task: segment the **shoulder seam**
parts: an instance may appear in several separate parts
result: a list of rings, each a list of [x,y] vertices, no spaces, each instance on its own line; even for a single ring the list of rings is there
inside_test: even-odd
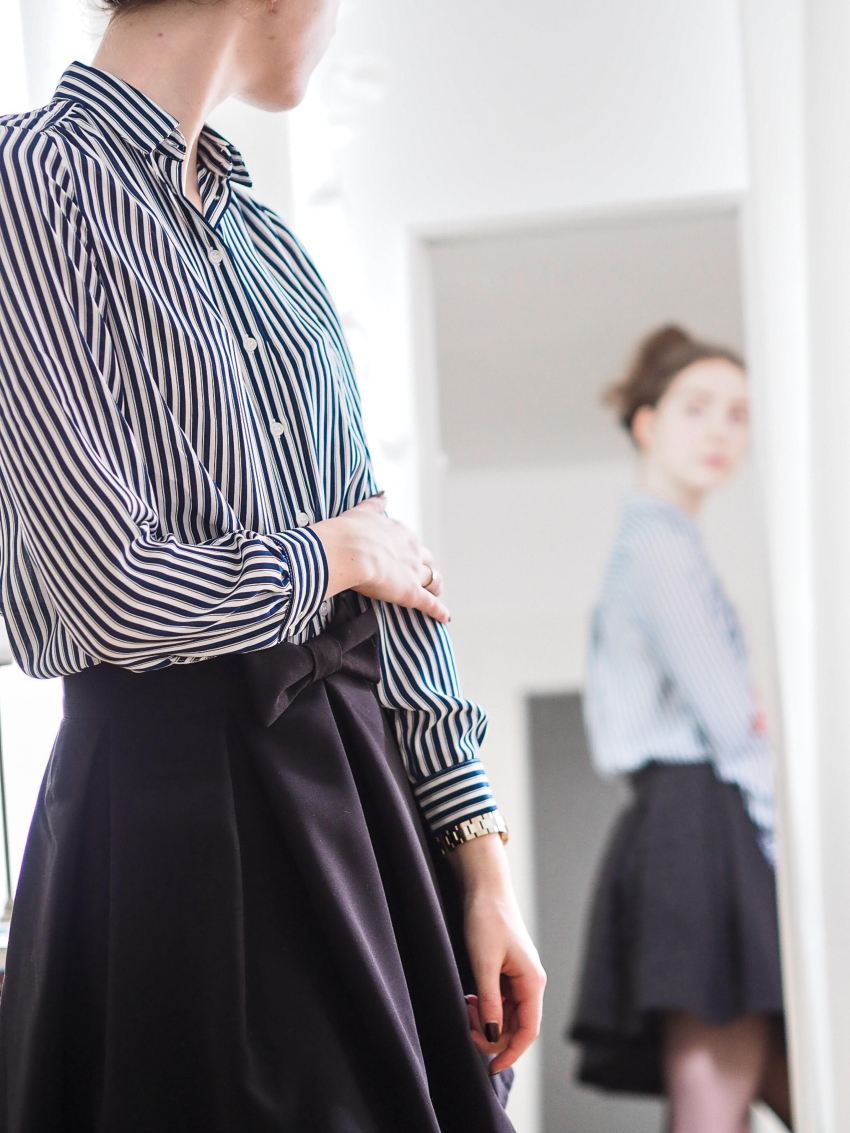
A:
[[[37,121],[23,124],[19,123],[0,122],[0,130],[11,131],[30,135],[34,138],[42,137],[48,140],[48,144],[53,147],[53,153],[58,156],[61,170],[64,177],[65,184],[58,182],[64,190],[68,187],[68,194],[77,208],[79,207],[77,187],[72,164],[69,159],[64,140],[60,132],[54,132],[53,127],[57,121],[61,121],[61,117],[51,119],[45,122]]]
[[[33,116],[27,122],[18,122],[0,121],[0,128],[53,136],[51,132],[54,127],[72,114],[75,104],[71,99],[56,100],[55,108],[51,103],[35,109],[43,111],[42,116],[34,117],[34,111],[28,111]],[[10,115],[7,117],[13,117],[28,113],[22,110],[16,115]]]
[[[47,122],[39,124],[36,128],[26,125],[0,123],[0,129],[7,128],[44,136],[55,149],[65,181],[64,185],[57,182],[71,204],[78,220],[80,237],[93,264],[93,271],[98,287],[102,288],[102,278],[100,259],[89,220],[81,208],[75,169],[67,151],[67,140],[61,131],[54,131],[52,127],[61,122],[66,116],[64,110],[74,106],[72,100],[66,100],[66,106],[61,114]]]

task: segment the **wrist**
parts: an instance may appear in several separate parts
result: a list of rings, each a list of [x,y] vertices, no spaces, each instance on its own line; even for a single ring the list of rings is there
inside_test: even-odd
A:
[[[500,835],[495,832],[481,835],[464,842],[451,849],[446,855],[461,883],[464,893],[468,896],[478,894],[496,895],[510,891],[510,877],[506,850]]]
[[[465,818],[461,818],[438,831],[437,838],[443,853],[447,854],[464,844],[490,834],[498,834],[502,843],[506,844],[510,837],[505,819],[497,807],[493,806],[488,810]]]
[[[358,527],[348,516],[344,515],[327,520],[322,520],[311,527],[322,543],[328,564],[329,579],[326,595],[330,597],[348,589],[360,588],[371,583],[376,572],[376,561],[374,556],[369,554]]]

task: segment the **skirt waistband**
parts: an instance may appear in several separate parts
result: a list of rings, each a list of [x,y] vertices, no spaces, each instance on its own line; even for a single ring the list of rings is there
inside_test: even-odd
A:
[[[223,654],[204,660],[143,672],[104,662],[63,677],[63,714],[65,718],[172,712],[178,715],[195,712],[226,711],[243,708],[253,712],[266,727],[271,726],[298,694],[311,683],[345,672],[376,684],[380,677],[377,616],[372,605],[361,611],[354,592],[342,592],[333,617],[320,633],[300,644],[287,641],[259,650]]]

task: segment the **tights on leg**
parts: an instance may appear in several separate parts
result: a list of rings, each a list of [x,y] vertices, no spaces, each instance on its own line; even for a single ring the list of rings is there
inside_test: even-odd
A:
[[[750,1107],[759,1098],[767,1064],[771,1040],[769,1019],[761,1016],[748,1016],[725,1025],[713,1026],[685,1013],[672,1012],[665,1017],[663,1062],[667,1096],[669,1100],[669,1133],[747,1133],[750,1129]]]
[[[782,1120],[789,1130],[793,1130],[793,1125],[789,1070],[786,1046],[780,1028],[774,1025],[772,1029],[768,1057],[761,1085],[760,1100],[771,1109],[774,1114]]]

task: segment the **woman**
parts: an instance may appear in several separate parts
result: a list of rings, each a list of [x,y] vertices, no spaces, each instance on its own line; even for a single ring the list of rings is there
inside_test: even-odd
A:
[[[594,896],[577,1004],[566,1036],[582,1044],[578,1080],[608,1090],[667,1095],[672,1133],[738,1133],[749,1127],[750,1104],[762,1098],[790,1125],[774,871],[774,798],[771,748],[752,685],[739,621],[707,558],[696,519],[708,495],[734,474],[748,443],[748,393],[742,359],[728,349],[697,340],[677,326],[667,326],[642,341],[627,374],[609,395],[639,452],[640,482],[627,503],[593,622],[585,694],[586,721],[594,763],[603,775],[619,774],[630,781],[633,796],[612,831]]]
[[[64,710],[32,821],[16,897],[0,1016],[0,1112],[5,1133],[185,1133],[510,1131],[503,1107],[515,1060],[538,1033],[544,975],[517,908],[502,846],[507,834],[478,756],[486,717],[458,691],[439,574],[417,535],[387,516],[369,461],[352,365],[333,305],[311,260],[279,216],[250,193],[251,177],[237,148],[203,120],[228,95],[273,111],[295,106],[334,29],[336,0],[112,0],[112,17],[92,64],[72,60],[47,105],[0,119],[0,485],[2,604],[16,660],[33,677],[62,676]]]

